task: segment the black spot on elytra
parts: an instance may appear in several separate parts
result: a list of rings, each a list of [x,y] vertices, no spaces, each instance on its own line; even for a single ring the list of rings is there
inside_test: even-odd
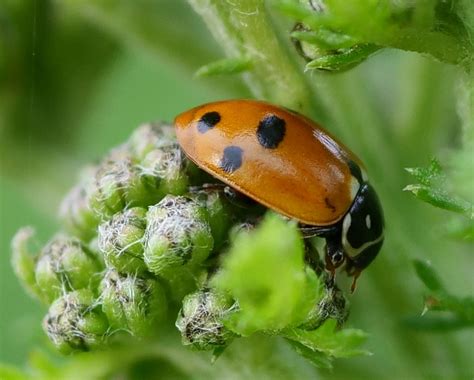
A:
[[[259,142],[264,148],[271,149],[275,149],[281,142],[284,138],[286,130],[285,124],[285,120],[280,118],[275,115],[268,115],[260,121],[257,131],[257,137]]]
[[[336,212],[336,208],[330,201],[328,197],[325,197],[324,200],[325,203],[327,208],[331,209],[331,210],[333,213]]]
[[[220,114],[218,112],[212,111],[213,112],[208,112],[203,115],[199,120],[197,124],[197,128],[200,133],[204,133],[213,128],[220,122],[221,118]]]
[[[243,151],[240,147],[236,146],[229,146],[224,149],[223,156],[220,162],[220,166],[225,172],[230,173],[234,172],[235,170],[239,169],[242,164],[242,157]]]

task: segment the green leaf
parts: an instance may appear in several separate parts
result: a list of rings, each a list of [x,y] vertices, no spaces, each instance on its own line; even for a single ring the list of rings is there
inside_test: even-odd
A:
[[[322,28],[317,31],[293,31],[290,36],[301,41],[310,43],[316,45],[321,48],[326,49],[337,49],[350,48],[354,46],[357,42],[354,38],[340,33],[335,33],[326,29]]]
[[[30,377],[25,374],[25,373],[14,367],[4,364],[0,364],[0,379],[5,380],[26,380],[30,378]]]
[[[313,10],[297,2],[290,0],[276,0],[275,3],[276,7],[284,14],[288,17],[294,20],[299,22],[303,22],[307,25],[313,28],[317,29],[321,26],[322,22],[326,17],[323,13],[313,11]]]
[[[225,324],[229,328],[240,335],[247,335],[260,330],[269,330],[274,331],[303,322],[314,305],[321,296],[320,283],[313,270],[305,269],[303,258],[303,241],[295,223],[285,221],[280,217],[274,214],[267,214],[263,221],[257,229],[251,232],[242,232],[237,236],[231,249],[223,261],[221,270],[212,281],[213,285],[222,291],[230,293],[233,298],[237,300],[240,308],[238,312],[232,314]]]
[[[336,51],[334,54],[328,54],[315,59],[310,62],[306,65],[306,69],[315,69],[331,71],[342,71],[347,70],[361,63],[380,48],[376,45],[372,44],[364,44],[360,45],[356,45],[350,48]]]
[[[458,213],[463,214],[471,218],[472,218],[473,208],[471,204],[463,199],[449,195],[448,193],[442,190],[435,189],[421,184],[407,185],[403,190],[412,192],[417,198],[439,208]]]
[[[284,332],[284,336],[289,339],[295,341],[313,351],[319,353],[323,353],[329,357],[339,358],[340,357],[349,357],[359,355],[367,355],[371,353],[359,347],[365,342],[367,337],[366,333],[361,330],[355,329],[347,329],[337,330],[335,320],[327,320],[322,326],[315,330],[309,331],[296,328],[286,329]]]
[[[408,173],[413,176],[423,185],[429,186],[436,182],[444,182],[445,178],[440,162],[436,158],[432,158],[428,167],[422,167],[404,168]]]
[[[444,292],[445,289],[440,278],[433,268],[430,264],[424,261],[420,260],[414,260],[413,262],[417,275],[426,286],[426,287],[435,292]]]
[[[450,194],[447,189],[447,179],[439,162],[436,158],[432,158],[428,167],[422,167],[406,168],[405,170],[417,179],[421,183],[408,185],[402,190],[411,192],[419,199],[436,207],[462,214],[472,219],[474,217],[473,210],[473,205],[469,202],[457,196]]]
[[[440,307],[445,310],[451,311],[459,317],[464,320],[470,323],[474,323],[474,297],[460,297],[449,295],[445,296],[440,298]]]
[[[30,227],[24,227],[19,230],[12,239],[11,246],[12,253],[11,262],[13,269],[17,277],[20,281],[25,289],[31,296],[40,300],[44,300],[43,296],[36,282],[35,271],[36,262],[38,259],[38,252],[31,252],[30,245],[35,233],[34,229]]]
[[[346,34],[363,43],[371,43],[383,47],[388,47],[428,54],[440,60],[451,63],[462,64],[471,48],[466,41],[465,34],[453,35],[446,30],[435,30],[435,23],[446,24],[438,19],[428,22],[422,11],[419,17],[407,16],[421,9],[419,6],[405,4],[397,6],[389,1],[354,1],[349,3],[345,0],[333,0],[324,2],[327,9],[323,12],[315,11],[306,3],[288,0],[276,0],[276,6],[283,14],[297,22],[302,23],[314,30],[324,27]]]
[[[314,365],[318,368],[332,369],[333,367],[332,362],[332,358],[322,352],[315,351],[300,343],[290,339],[286,339],[289,343],[296,352],[304,357],[308,360]]]
[[[195,74],[196,77],[205,77],[221,75],[231,75],[238,74],[251,69],[253,65],[253,61],[249,58],[245,57],[240,57],[236,58],[228,58],[216,61],[203,66],[198,69]]]
[[[459,297],[450,295],[443,285],[439,276],[429,263],[419,260],[414,260],[415,269],[419,277],[427,288],[431,290],[433,294],[425,296],[425,308],[421,317],[413,317],[405,319],[404,323],[408,325],[412,328],[417,328],[421,330],[429,330],[436,331],[451,330],[470,326],[474,326],[474,297]],[[428,311],[441,312],[450,312],[443,315],[426,317],[425,314]]]

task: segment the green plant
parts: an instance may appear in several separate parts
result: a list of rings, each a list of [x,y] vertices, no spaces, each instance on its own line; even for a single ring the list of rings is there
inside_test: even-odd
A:
[[[369,347],[384,360],[373,357],[336,362],[335,373],[320,375],[330,378],[391,378],[464,378],[472,375],[468,349],[469,336],[452,335],[439,342],[394,323],[417,308],[418,290],[410,270],[411,258],[423,256],[447,264],[439,269],[453,274],[446,253],[459,250],[458,260],[469,263],[464,251],[471,247],[472,229],[474,123],[472,38],[474,27],[474,8],[470,1],[320,1],[274,1],[235,0],[231,3],[218,0],[189,0],[224,50],[227,59],[212,58],[196,72],[212,79],[211,85],[221,86],[232,73],[241,75],[254,97],[269,100],[313,116],[361,155],[381,196],[388,220],[387,243],[379,258],[363,277],[359,294],[352,298],[352,324],[371,332]],[[239,213],[218,196],[189,194],[182,203],[192,203],[189,213],[202,234],[183,233],[180,240],[171,244],[177,260],[167,260],[168,242],[152,242],[151,259],[144,260],[148,241],[143,239],[150,222],[142,209],[159,202],[171,192],[174,206],[189,186],[210,180],[179,159],[168,137],[153,140],[153,128],[139,130],[124,148],[115,151],[70,193],[62,208],[64,226],[81,241],[94,265],[110,268],[82,289],[67,288],[79,300],[72,305],[94,305],[74,311],[74,319],[86,320],[92,311],[95,320],[82,332],[103,335],[110,350],[75,356],[60,367],[38,352],[31,359],[37,377],[100,377],[120,374],[131,377],[155,371],[179,378],[244,377],[250,372],[257,378],[300,378],[316,376],[315,370],[291,351],[289,346],[320,367],[330,366],[330,358],[358,354],[365,334],[353,329],[334,330],[347,318],[347,306],[339,289],[327,287],[323,272],[317,273],[303,263],[303,249],[294,227],[270,215],[254,234],[239,233],[230,244],[228,257],[219,264],[212,253],[224,251],[225,236],[243,228]],[[58,1],[57,6],[105,27],[112,36],[159,56],[164,50],[188,66],[192,56],[197,58],[194,70],[209,57],[207,44],[196,44],[182,54],[187,29],[175,32],[168,21],[157,27],[146,1],[131,4],[103,1],[90,3]],[[410,64],[400,63],[398,78],[403,78],[416,90],[394,94],[395,111],[380,99],[382,93],[368,89],[373,52],[391,47],[432,57],[444,63],[457,66],[455,70],[410,56]],[[451,310],[454,323],[436,326],[444,332],[448,327],[473,325],[470,298],[452,296],[422,262],[415,265],[431,292],[425,299],[426,306]],[[443,213],[413,202],[401,190],[409,183],[402,168],[426,162],[428,157],[441,154],[449,188],[439,185],[437,175],[417,177],[419,184],[409,187],[418,197],[465,214],[447,221]],[[28,234],[22,233],[16,241],[15,269],[31,293],[45,300],[56,296],[56,290],[43,292],[36,278],[37,262],[24,251]],[[188,329],[198,335],[183,334],[183,342],[199,348],[211,348],[218,359],[211,368],[208,357],[182,349],[175,329],[170,327],[184,296],[186,301],[177,326],[182,333]],[[460,84],[455,92],[462,125],[462,142],[452,144],[446,126],[460,125],[451,111],[442,107],[450,101],[449,85],[456,78]],[[108,334],[119,326],[138,338],[150,330],[137,315],[154,315],[158,321],[164,308],[169,314],[160,322],[154,339],[133,343],[126,334]],[[282,230],[294,238],[285,268],[275,268],[270,255],[290,248],[277,245]],[[289,300],[264,277],[255,278],[263,267],[277,269],[286,283]],[[27,375],[6,366],[1,374],[20,379]],[[266,297],[254,299],[245,285],[256,285]],[[135,289],[136,298],[121,297],[119,289]],[[310,60],[305,74],[298,56],[302,49],[304,58]],[[116,326],[104,334],[103,315]],[[420,331],[427,322],[421,318],[409,323]],[[70,271],[61,271],[53,281],[74,277]],[[163,162],[177,163],[171,176],[163,167]],[[166,209],[149,218],[163,220],[170,216]],[[253,247],[259,248],[261,262],[250,256]],[[386,65],[383,75],[389,77],[397,68]],[[164,262],[148,272],[146,262]],[[166,307],[159,307],[164,303],[154,290],[167,295]],[[240,297],[246,308],[239,309],[232,301]],[[249,273],[249,283],[239,285],[243,273]],[[101,312],[91,297],[104,301]],[[156,145],[158,140],[168,141],[168,149]],[[126,271],[125,275],[112,271],[117,265]],[[446,361],[428,360],[436,355],[442,356]],[[97,245],[97,230],[105,234]],[[74,340],[67,340],[67,346],[77,348]],[[244,97],[248,93],[237,89],[234,93]],[[172,37],[173,43],[165,43],[164,35]],[[300,41],[296,50],[290,38]],[[50,314],[64,305],[58,302]],[[90,335],[81,345],[88,347]],[[181,269],[169,271],[165,268],[176,266]],[[433,231],[447,234],[433,237]],[[223,270],[212,276],[217,266]],[[253,333],[249,338],[235,338]]]

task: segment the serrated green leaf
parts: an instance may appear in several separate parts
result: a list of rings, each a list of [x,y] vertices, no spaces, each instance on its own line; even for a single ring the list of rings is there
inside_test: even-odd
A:
[[[402,190],[412,192],[417,198],[434,206],[440,208],[450,211],[462,214],[472,219],[473,217],[473,205],[469,202],[459,197],[452,195],[445,189],[446,185],[446,177],[443,172],[442,166],[436,158],[432,158],[428,167],[417,167],[405,169],[408,173],[416,178],[421,183],[408,185]]]
[[[433,184],[433,182],[438,182],[436,183],[444,182],[445,178],[440,162],[436,158],[432,158],[428,167],[422,167],[404,168],[408,173],[413,176],[422,184],[428,186]]]
[[[251,69],[254,62],[249,58],[243,57],[239,57],[237,58],[228,58],[213,62],[201,67],[196,71],[195,76],[198,77],[205,77],[221,75],[231,75],[238,74]]]
[[[436,292],[444,292],[445,290],[444,286],[440,278],[433,268],[430,264],[424,261],[420,260],[414,260],[413,262],[417,275],[426,286],[429,289]]]
[[[316,31],[293,31],[290,36],[301,41],[306,42],[317,45],[318,47],[326,49],[337,49],[350,48],[358,42],[353,38],[344,34],[335,33],[323,28]]]
[[[316,352],[321,352],[333,357],[349,357],[359,355],[367,355],[371,353],[359,347],[366,341],[367,337],[366,333],[361,330],[355,329],[347,329],[337,330],[336,325],[336,321],[332,320],[328,320],[316,330],[309,331],[296,328],[288,329],[284,330],[284,337],[295,341]]]
[[[414,260],[415,269],[419,277],[428,289],[435,293],[425,297],[425,309],[421,317],[408,318],[404,321],[413,328],[418,328],[422,330],[431,330],[435,331],[450,330],[474,325],[474,297],[466,297],[462,298],[455,296],[449,294],[435,270],[426,262],[419,260]],[[425,317],[426,311],[443,312],[450,312],[451,314],[434,317]]]
[[[458,213],[463,214],[471,218],[472,218],[473,209],[471,204],[463,199],[449,195],[447,192],[424,185],[420,184],[413,184],[405,187],[402,191],[408,191],[414,194],[419,199],[439,208]]]
[[[474,297],[460,297],[449,295],[445,295],[440,298],[440,307],[446,310],[451,311],[457,315],[460,318],[470,323],[474,323]]]
[[[323,352],[315,351],[300,343],[291,339],[287,339],[288,342],[296,352],[304,357],[310,361],[314,365],[318,368],[332,369],[333,367],[332,362],[332,358]]]
[[[211,284],[222,291],[228,292],[238,301],[239,311],[230,315],[228,320],[224,322],[229,329],[241,335],[248,335],[256,331],[267,330],[273,331],[282,329],[290,325],[296,325],[303,322],[311,309],[321,296],[319,281],[313,270],[306,270],[303,258],[304,252],[302,239],[295,223],[285,221],[280,217],[274,214],[267,214],[263,221],[257,229],[251,232],[242,232],[237,236],[231,249],[224,259],[221,270],[214,278]]]
[[[350,48],[339,50],[333,54],[329,54],[315,59],[310,62],[306,65],[306,69],[314,69],[330,71],[342,71],[347,70],[359,64],[369,57],[369,56],[381,48],[372,44],[363,44],[361,45],[356,45]]]

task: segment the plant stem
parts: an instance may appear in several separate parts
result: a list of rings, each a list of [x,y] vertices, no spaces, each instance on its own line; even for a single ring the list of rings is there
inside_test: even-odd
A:
[[[227,56],[233,58],[246,57],[252,60],[253,66],[252,70],[244,74],[244,79],[256,98],[262,98],[295,109],[307,114],[315,109],[311,96],[311,90],[305,81],[303,76],[289,57],[276,35],[263,1],[247,0],[234,0],[231,7],[227,1],[217,0],[187,0],[196,12],[201,15],[214,37],[223,48]]]

